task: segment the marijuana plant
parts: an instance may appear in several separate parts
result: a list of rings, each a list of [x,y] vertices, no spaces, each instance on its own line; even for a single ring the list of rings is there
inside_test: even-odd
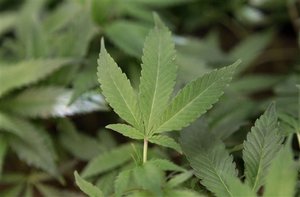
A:
[[[173,170],[175,165],[166,160],[147,160],[149,142],[174,149],[181,153],[180,145],[172,138],[163,134],[169,131],[181,130],[207,111],[218,99],[222,95],[225,88],[231,80],[236,66],[241,62],[238,61],[232,65],[206,74],[199,78],[189,83],[177,93],[175,97],[171,99],[175,84],[177,68],[175,61],[175,49],[170,32],[157,15],[154,16],[155,26],[145,40],[142,59],[139,93],[134,90],[126,76],[117,65],[105,48],[103,39],[101,42],[101,50],[98,61],[98,78],[101,85],[102,92],[109,104],[113,109],[122,119],[129,124],[111,124],[105,127],[116,131],[127,137],[138,140],[143,140],[143,157],[142,161],[144,165],[121,173],[116,181],[116,187],[115,191],[118,197],[121,195],[128,182],[130,176],[134,176],[140,187],[158,196],[163,195],[160,186],[160,174],[156,164],[164,170]],[[87,183],[75,172],[77,183],[83,191],[91,196],[100,196],[100,190]],[[157,177],[157,181],[150,181],[151,176]]]
[[[174,44],[170,33],[157,16],[155,16],[155,27],[149,34],[145,41],[142,60],[142,68],[138,96],[131,86],[129,81],[125,75],[110,56],[104,46],[104,41],[101,42],[101,51],[98,61],[98,76],[101,86],[102,92],[109,104],[119,116],[129,124],[112,124],[107,126],[107,128],[114,130],[128,137],[144,141],[144,147],[143,162],[147,161],[147,148],[149,142],[180,150],[178,144],[171,138],[162,134],[168,131],[179,130],[187,126],[193,121],[212,107],[212,106],[222,94],[224,89],[231,79],[235,69],[239,62],[227,67],[209,73],[189,83],[169,102],[175,83],[177,66],[174,62],[175,58],[175,53]]]
[[[292,153],[288,143],[283,148],[283,136],[279,131],[277,117],[274,104],[271,104],[266,111],[255,123],[243,144],[243,158],[245,165],[245,184],[239,180],[238,175],[233,158],[226,150],[223,142],[210,132],[203,121],[186,130],[181,133],[181,142],[184,153],[187,157],[191,166],[195,171],[195,175],[201,180],[201,184],[203,185],[216,196],[256,196],[256,194],[263,185],[265,188],[264,196],[280,196],[279,194],[286,196],[293,196],[295,191],[294,187],[296,183],[297,169],[293,160]],[[282,186],[277,185],[282,184]]]

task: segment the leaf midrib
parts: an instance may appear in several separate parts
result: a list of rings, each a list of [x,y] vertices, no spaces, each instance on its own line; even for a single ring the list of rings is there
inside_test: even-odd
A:
[[[218,174],[216,168],[215,169],[214,165],[213,161],[212,161],[207,153],[205,153],[205,155],[208,159],[209,163],[210,161],[210,166],[214,166],[212,167],[213,171],[212,172],[218,177],[222,184],[225,188],[225,189],[231,197],[233,197],[233,196],[229,189],[225,183],[225,182],[222,177]]]
[[[132,125],[135,126],[139,126],[139,123],[136,118],[134,112],[133,114],[133,110],[130,106],[122,93],[122,91],[120,91],[120,90],[114,79],[114,77],[113,77],[111,72],[109,72],[109,75],[112,80],[114,85],[117,89],[119,93],[124,101],[131,114],[134,119],[136,125]],[[121,75],[123,75],[122,71],[121,70]],[[126,77],[125,80],[127,80]],[[130,83],[129,84],[130,86]]]
[[[154,101],[156,97],[158,84],[158,77],[160,73],[160,63],[161,65],[160,59],[161,53],[160,55],[161,51],[161,36],[159,36],[158,54],[157,71],[156,79],[155,83],[155,87],[152,99],[151,107],[149,117],[149,119],[147,123],[147,132],[151,126],[151,123],[153,111],[154,105]]]
[[[261,150],[260,151],[260,155],[259,160],[258,167],[256,175],[254,182],[253,189],[255,189],[257,190],[258,188],[256,189],[258,182],[260,180],[259,177],[261,171],[262,165],[262,159],[263,161],[262,157],[263,153],[264,152],[266,147],[265,143],[265,139],[266,135],[264,132],[261,132],[263,136],[263,140],[262,143],[263,145]],[[267,127],[271,126],[269,125],[269,123]]]

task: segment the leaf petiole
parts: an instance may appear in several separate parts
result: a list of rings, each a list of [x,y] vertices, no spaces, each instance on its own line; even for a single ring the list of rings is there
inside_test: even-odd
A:
[[[147,156],[148,146],[148,141],[145,137],[144,139],[143,154],[143,162],[144,164],[147,160]]]

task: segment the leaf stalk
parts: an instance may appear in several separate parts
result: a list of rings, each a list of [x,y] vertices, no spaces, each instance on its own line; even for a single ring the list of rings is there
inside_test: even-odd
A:
[[[143,162],[144,164],[147,160],[148,145],[148,141],[145,137],[144,139],[143,154]]]

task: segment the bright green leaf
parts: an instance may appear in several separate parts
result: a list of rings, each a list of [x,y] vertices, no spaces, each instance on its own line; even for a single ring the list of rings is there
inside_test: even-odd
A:
[[[175,59],[175,48],[170,31],[168,30],[156,15],[155,16],[156,25],[153,30],[151,30],[145,41],[144,45],[142,61],[142,67],[139,90],[140,90],[139,94],[140,108],[142,113],[147,134],[150,132],[155,122],[154,121],[158,119],[158,115],[165,109],[169,100],[175,84],[176,75],[177,67],[174,61]]]
[[[137,96],[125,74],[124,74],[111,57],[107,52],[104,45],[104,41],[102,39],[101,50],[99,55],[98,64],[98,79],[100,83],[103,94],[110,105],[118,115],[136,128],[141,128],[141,114],[138,105]]]
[[[190,83],[183,88],[172,101],[163,114],[161,120],[154,130],[157,133],[168,131],[179,130],[188,125],[212,107],[212,104],[216,103],[221,95],[222,95],[225,88],[231,80],[233,76],[235,69],[240,62],[238,61],[230,66],[217,70],[211,72]]]
[[[106,128],[111,129],[118,132],[123,135],[127,137],[129,137],[133,139],[144,139],[144,134],[139,131],[136,129],[128,125],[124,124],[109,124],[111,125],[107,125]]]

